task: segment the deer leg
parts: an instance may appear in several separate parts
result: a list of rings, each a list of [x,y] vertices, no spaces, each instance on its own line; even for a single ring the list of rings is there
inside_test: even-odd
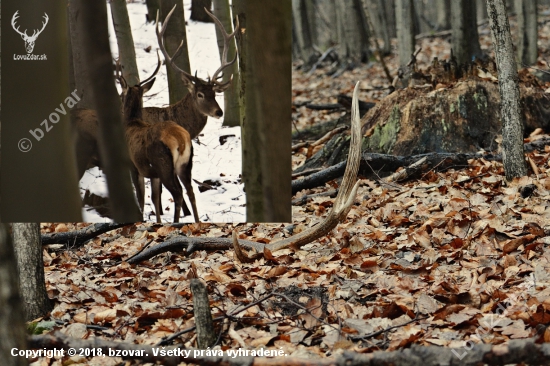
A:
[[[145,192],[144,181],[144,177],[139,174],[138,170],[134,167],[131,171],[131,178],[135,188],[137,200],[139,206],[142,213],[143,215],[144,209],[144,196]]]
[[[162,184],[159,184],[158,186],[159,190],[159,194],[158,192],[159,198],[159,209],[158,211],[160,215],[164,215],[161,201],[162,193]]]
[[[161,189],[162,185],[159,178],[151,178],[152,196],[152,200],[154,204],[156,215],[157,223],[161,223],[161,219],[160,217],[163,213],[161,207],[162,207],[161,200]]]
[[[192,166],[191,162],[185,166],[180,167],[179,177],[183,184],[186,190],[186,192],[191,204],[195,221],[197,223],[199,222],[199,218],[196,203],[195,197],[193,189],[191,182],[191,170]],[[190,159],[192,159],[192,155]],[[185,206],[185,201],[184,204]]]
[[[77,166],[78,179],[80,180],[83,176],[88,167],[91,160],[91,157],[94,151],[97,151],[97,145],[94,150],[94,144],[86,140],[79,138],[77,138],[75,149]]]
[[[161,172],[161,176],[160,178],[161,182],[169,191],[172,195],[174,202],[175,206],[174,217],[174,223],[179,222],[179,217],[182,206],[183,198],[182,188],[174,171],[170,169],[170,171]]]

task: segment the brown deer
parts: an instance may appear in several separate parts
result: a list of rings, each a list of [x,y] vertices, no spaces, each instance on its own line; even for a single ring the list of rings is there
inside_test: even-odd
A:
[[[177,67],[172,61],[181,54],[181,44],[175,53],[173,57],[169,57],[164,45],[163,37],[169,20],[176,8],[175,5],[166,18],[160,32],[157,13],[156,33],[159,46],[167,61],[180,74],[182,80],[189,90],[188,94],[177,103],[164,107],[148,107],[143,109],[142,120],[147,123],[155,123],[169,120],[175,122],[189,132],[191,140],[198,136],[206,124],[208,117],[219,118],[223,116],[223,112],[215,99],[216,92],[223,92],[229,87],[232,79],[225,83],[217,82],[218,77],[224,69],[232,65],[236,60],[237,56],[231,61],[227,62],[227,54],[229,47],[229,43],[235,36],[239,29],[238,18],[234,33],[228,34],[221,23],[214,15],[208,12],[217,25],[221,29],[224,36],[224,47],[221,66],[215,71],[212,78],[205,80],[192,75]],[[77,164],[78,178],[82,177],[87,169],[94,166],[99,166],[99,152],[97,144],[97,132],[98,124],[96,111],[87,109],[76,109],[71,112],[74,129],[74,142]],[[152,179],[152,186],[153,192],[152,197],[156,208],[155,196],[160,198],[161,188],[159,181]],[[184,215],[190,215],[188,208],[184,205]],[[138,197],[142,211],[144,199]],[[142,177],[137,185],[144,186]]]
[[[179,216],[182,206],[187,208],[183,199],[182,188],[179,182],[178,177],[184,185],[192,207],[195,222],[199,222],[195,198],[191,182],[191,177],[193,149],[189,133],[173,121],[164,121],[152,124],[142,121],[143,111],[142,100],[143,94],[149,90],[155,81],[154,75],[136,86],[128,86],[121,75],[119,79],[123,90],[122,99],[125,129],[130,156],[134,166],[132,174],[135,183],[138,178],[143,182],[143,177],[159,180],[171,193],[175,204],[174,222],[179,222]],[[160,214],[160,197],[156,197],[153,191],[153,199],[155,206],[157,222],[161,223]],[[139,184],[135,184],[138,201],[141,197],[140,205],[143,209],[144,186]]]

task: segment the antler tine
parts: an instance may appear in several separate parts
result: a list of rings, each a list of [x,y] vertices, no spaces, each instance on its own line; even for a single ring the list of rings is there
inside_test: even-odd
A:
[[[183,44],[183,40],[182,40],[173,57],[170,57],[165,47],[163,39],[168,23],[177,6],[177,3],[171,10],[166,17],[159,32],[159,11],[157,11],[156,22],[155,29],[160,50],[163,54],[166,60],[176,71],[181,73],[185,75],[188,79],[194,80],[192,75],[183,70],[177,66],[173,61],[179,56],[182,51]]]
[[[19,34],[22,36],[27,36],[26,33],[26,29],[25,32],[21,32],[18,25],[16,25],[16,21],[18,17],[19,19],[18,11],[18,9],[14,14],[11,21],[12,28]]]
[[[161,61],[160,56],[158,50],[157,51],[157,56],[158,60],[156,69],[155,70],[152,75],[143,81],[140,82],[140,85],[142,85],[154,78],[160,69],[161,65]]]
[[[127,89],[128,86],[125,79],[124,78],[121,73],[122,65],[121,67],[120,59],[118,59],[116,60],[115,73],[115,77],[119,82],[123,90],[123,94],[124,93],[124,89]]]
[[[223,35],[224,39],[224,48],[222,53],[221,64],[219,68],[215,71],[212,77],[212,82],[219,86],[226,86],[227,83],[223,84],[216,82],[219,74],[226,68],[232,65],[236,61],[237,57],[237,52],[234,58],[231,62],[227,62],[227,55],[229,47],[229,43],[231,39],[235,37],[235,36],[239,30],[239,25],[238,16],[237,18],[235,30],[230,34],[227,33],[220,20],[211,13],[208,9],[204,8],[205,12],[212,18],[215,23],[220,29]]]

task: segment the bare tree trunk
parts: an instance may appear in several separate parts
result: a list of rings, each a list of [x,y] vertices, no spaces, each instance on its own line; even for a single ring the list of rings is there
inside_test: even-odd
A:
[[[148,13],[146,15],[146,23],[155,22],[157,14],[160,10],[160,6],[159,1],[161,0],[146,0],[146,4]],[[164,19],[161,20],[164,21]]]
[[[192,0],[191,11],[190,19],[196,21],[211,23],[213,21],[204,10],[204,7],[210,11],[212,6],[212,0]]]
[[[436,8],[437,14],[437,30],[446,30],[451,27],[450,20],[451,16],[450,6],[451,8],[450,0],[434,0]]]
[[[261,176],[263,211],[261,217],[247,216],[247,221],[278,222],[290,222],[291,218],[291,150],[291,129],[289,128],[291,119],[291,79],[291,61],[290,57],[291,45],[291,7],[288,1],[271,0],[267,1],[252,1],[247,4],[249,37],[249,53],[252,67],[248,69],[254,71],[253,93],[255,97],[255,122],[257,126],[261,144],[256,143],[260,148],[260,166],[255,169],[261,169]],[[252,76],[246,79],[251,80]]]
[[[401,66],[405,66],[409,61],[414,51],[415,44],[414,23],[413,19],[414,15],[413,3],[412,0],[396,0],[396,4],[395,9],[396,13],[397,33],[398,42],[399,64]]]
[[[136,60],[135,48],[127,9],[126,0],[111,0],[110,3],[112,19],[117,41],[119,52],[119,59],[122,66],[122,74],[129,86],[138,85],[140,80]]]
[[[487,19],[487,9],[485,4],[486,0],[476,0],[477,14],[477,21],[480,22],[486,19]]]
[[[19,283],[17,273],[17,267],[11,239],[8,231],[8,227],[4,224],[0,224],[0,327],[0,359],[3,365],[10,366],[19,366],[28,365],[28,361],[23,357],[13,357],[10,351],[14,348],[23,350],[26,349],[26,342],[25,321],[23,308],[19,290]]]
[[[306,0],[292,0],[292,9],[293,25],[295,29],[295,32],[298,49],[300,53],[300,57],[308,68],[314,61],[314,53],[311,29],[309,25],[310,19],[308,19],[308,12],[306,6]]]
[[[33,3],[3,2],[3,12],[11,17],[18,10],[17,25],[32,24],[36,29],[28,29],[27,34],[31,34],[43,26],[47,14],[49,21],[43,32],[39,34],[32,52],[37,57],[46,56],[47,61],[32,61],[14,60],[13,56],[2,60],[2,88],[10,93],[3,93],[2,130],[4,143],[2,147],[2,180],[1,184],[2,196],[1,214],[3,222],[81,221],[81,205],[74,156],[70,139],[70,125],[67,113],[76,103],[77,98],[73,99],[69,90],[67,46],[66,39],[67,32],[66,3],[58,2],[41,3],[40,8]],[[10,30],[10,37],[4,37],[4,44],[17,55],[27,55],[24,42],[9,25],[10,19],[4,19]]]
[[[383,55],[387,55],[391,53],[391,42],[389,30],[389,26],[385,10],[384,4],[384,0],[361,0],[363,7],[364,11],[369,11],[373,15],[371,18],[375,29],[376,35],[371,35],[381,37],[384,43],[381,49]]]
[[[537,0],[515,0],[515,7],[517,15],[518,27],[518,41],[516,46],[517,50],[517,55],[519,62],[529,65],[535,64],[537,59],[538,53],[537,43],[538,37],[537,8]]]
[[[482,54],[477,30],[476,7],[474,1],[476,0],[452,0],[451,5],[452,45],[453,53],[457,60],[458,65],[472,60],[473,57],[480,57]]]
[[[47,294],[45,283],[42,249],[39,224],[37,223],[12,223],[14,249],[17,262],[20,289],[25,311],[25,316],[27,321],[31,320],[44,315],[52,309],[52,304]]]
[[[227,82],[232,76],[233,78],[232,85],[224,93],[224,115],[223,126],[229,126],[231,127],[240,126],[240,111],[238,94],[239,84],[239,71],[238,62],[235,62],[234,64],[226,69],[224,73],[223,82]],[[228,0],[214,0],[214,14],[221,22],[226,31],[229,33],[233,32],[234,28],[231,16],[230,8]],[[220,29],[216,26],[216,33],[221,60],[224,44],[224,39]],[[235,40],[232,39],[229,44],[228,56],[228,60],[232,60],[236,51]]]
[[[343,63],[354,67],[358,65],[368,50],[368,38],[366,31],[365,23],[362,18],[360,8],[355,0],[340,0],[336,2],[336,11],[338,19],[338,38],[339,48],[338,53]]]
[[[247,216],[246,218],[248,222],[259,222],[263,221],[263,199],[261,155],[260,150],[262,148],[258,142],[260,139],[259,124],[257,119],[258,113],[258,107],[255,99],[256,87],[256,76],[253,68],[251,51],[249,37],[251,32],[248,30],[237,39],[239,51],[239,61],[241,68],[241,87],[240,91],[241,119],[242,163],[242,174],[245,187],[247,206]],[[243,29],[247,29],[249,15],[248,2],[244,0],[233,0],[233,7],[235,15],[239,17],[239,21]]]
[[[103,170],[106,174],[109,192],[110,204],[115,222],[132,222],[141,221],[143,217],[138,206],[130,178],[130,171],[131,163],[124,135],[119,97],[114,84],[112,64],[108,38],[106,3],[83,0],[74,0],[70,3],[79,3],[81,11],[77,27],[81,37],[79,41],[84,45],[84,58],[89,64],[89,77],[87,81],[91,88],[94,108],[97,112],[99,124],[99,142],[100,158]]]
[[[514,52],[504,0],[487,0],[487,8],[495,51],[501,100],[501,112],[503,128],[502,133],[503,162],[506,178],[508,180],[526,175],[527,171],[524,157],[523,144],[523,123],[520,102],[519,84]]]
[[[166,30],[164,37],[165,46],[167,51],[170,55],[174,55],[179,45],[183,41],[182,51],[179,57],[173,63],[183,70],[192,74],[190,67],[188,52],[188,45],[186,35],[185,21],[183,5],[182,1],[172,0],[161,0],[161,15],[163,20],[176,3],[177,7],[168,24]],[[170,104],[174,104],[183,98],[189,91],[182,81],[178,72],[175,72],[173,68],[168,64],[166,64],[169,92],[169,100]]]
[[[72,54],[71,56],[73,64],[75,84],[75,88],[78,92],[80,99],[77,104],[77,108],[84,108],[88,109],[92,108],[92,100],[90,86],[86,81],[89,77],[88,64],[84,58],[83,51],[84,45],[80,42],[81,36],[77,27],[78,18],[81,12],[77,2],[70,1],[68,2],[69,22],[70,31],[69,31]]]

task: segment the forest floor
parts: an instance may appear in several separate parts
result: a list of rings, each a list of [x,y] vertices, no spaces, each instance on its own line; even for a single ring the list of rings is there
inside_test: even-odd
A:
[[[237,262],[233,250],[199,251],[192,253],[166,253],[132,266],[124,261],[151,242],[162,242],[175,235],[198,237],[229,237],[234,229],[240,238],[268,243],[297,233],[320,222],[333,205],[334,198],[319,195],[293,207],[293,224],[189,224],[179,228],[149,224],[133,224],[100,236],[80,248],[58,252],[49,247],[45,255],[47,290],[56,307],[42,322],[59,321],[49,328],[79,339],[99,339],[153,345],[178,332],[184,331],[173,343],[195,348],[196,335],[190,281],[196,277],[206,282],[219,339],[215,349],[228,350],[264,348],[283,351],[279,364],[301,357],[303,364],[313,365],[351,350],[361,354],[410,349],[412,345],[452,347],[455,351],[453,364],[461,364],[460,355],[469,354],[472,345],[507,343],[512,340],[536,337],[539,342],[550,342],[550,292],[550,224],[550,147],[527,154],[531,162],[528,176],[506,183],[502,163],[482,159],[470,160],[468,166],[439,172],[431,170],[417,179],[388,184],[378,180],[362,179],[353,207],[345,219],[331,233],[297,250],[286,249],[265,255],[249,265]],[[293,102],[333,103],[338,93],[350,94],[356,81],[361,80],[363,89],[388,86],[378,63],[370,63],[331,79],[322,68],[309,77],[299,70],[293,73]],[[419,66],[428,65],[434,55],[444,60],[449,54],[448,38],[420,40]],[[337,118],[341,112],[312,111],[300,106],[293,111],[294,128],[301,129],[309,125]],[[121,358],[72,356],[69,362],[102,365],[120,365]],[[42,233],[73,231],[87,224],[42,224]],[[336,179],[322,187],[300,191],[295,197],[325,192],[339,186]],[[541,62],[548,50],[548,23],[544,22],[540,34]],[[383,91],[363,91],[360,99],[376,101],[385,96]],[[483,49],[490,50],[490,35],[486,26],[480,28]],[[33,365],[62,365],[67,359],[37,359]],[[298,150],[292,159],[295,168],[304,162],[306,152]],[[385,59],[395,76],[395,58]]]

